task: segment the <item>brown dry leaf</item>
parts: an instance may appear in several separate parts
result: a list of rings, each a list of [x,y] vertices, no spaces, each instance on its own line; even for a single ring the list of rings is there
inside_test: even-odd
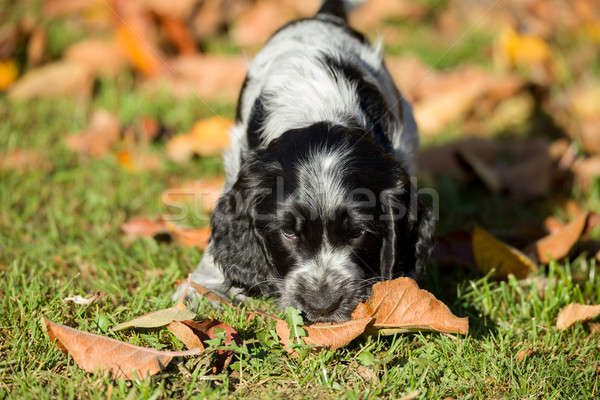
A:
[[[0,171],[10,170],[14,170],[20,173],[27,171],[46,171],[52,168],[52,164],[45,156],[38,152],[33,150],[13,150],[12,152],[0,155]]]
[[[53,97],[69,95],[75,95],[84,98],[89,97],[93,83],[89,71],[80,64],[69,61],[60,61],[54,63],[48,64],[28,72],[19,80],[13,84],[9,91],[9,97],[14,100],[28,100],[37,97]]]
[[[169,189],[162,193],[161,198],[163,204],[168,205],[174,202],[196,203],[198,200],[203,210],[207,212],[212,212],[217,204],[225,184],[224,177],[215,177],[217,178],[202,179],[184,183],[182,185]]]
[[[196,315],[185,307],[184,303],[180,302],[175,305],[175,306],[160,310],[148,313],[117,325],[112,328],[113,331],[117,331],[132,328],[155,328],[164,326],[176,321],[180,321],[193,319]]]
[[[228,325],[217,320],[207,320],[200,322],[193,321],[181,321],[186,325],[202,340],[211,339],[215,339],[216,337],[217,330],[223,330],[225,333],[225,345],[230,345],[234,342],[239,346],[243,343],[237,331]],[[218,350],[216,362],[212,369],[214,373],[219,373],[226,369],[233,358],[234,352],[230,350]]]
[[[201,340],[194,332],[190,327],[183,323],[178,321],[174,321],[167,325],[167,329],[175,336],[184,343],[185,346],[189,349],[199,349],[204,350],[204,346]]]
[[[134,379],[136,376],[140,378],[156,374],[165,368],[174,357],[187,356],[199,354],[202,350],[198,349],[179,352],[173,352],[161,351],[137,346],[105,337],[80,331],[51,321],[44,317],[44,322],[51,342],[56,340],[56,344],[64,353],[69,354],[82,369],[89,372],[101,371],[107,373],[112,373],[115,378]]]
[[[95,110],[90,119],[88,126],[84,132],[77,134],[68,136],[66,139],[67,146],[72,150],[83,156],[89,155],[95,157],[100,157],[109,152],[111,146],[119,139],[120,127],[118,118],[111,113],[102,109]]]
[[[236,44],[243,48],[254,49],[266,42],[273,33],[287,22],[298,16],[294,9],[277,0],[258,0],[255,4],[240,15],[235,22],[232,37]]]
[[[537,270],[537,266],[524,254],[518,250],[500,241],[480,227],[476,226],[473,232],[473,252],[476,263],[481,272],[486,273],[495,268],[494,278],[503,279],[512,274],[521,279],[525,278],[529,272]]]
[[[224,0],[204,0],[198,7],[197,11],[192,20],[192,25],[195,36],[201,39],[207,38],[216,33],[226,22],[226,13],[224,9]]]
[[[537,257],[540,262],[544,264],[548,263],[553,259],[558,260],[568,255],[573,246],[578,242],[585,228],[588,216],[588,213],[584,213],[560,230],[546,237],[539,240],[533,245],[535,248]]]
[[[577,304],[573,303],[568,305],[561,310],[558,316],[556,324],[557,329],[564,330],[577,322],[582,322],[597,317],[600,313],[600,305],[591,305]]]
[[[193,56],[179,56],[167,62],[166,73],[146,81],[145,89],[151,93],[166,91],[176,97],[196,96],[203,99],[235,102],[245,77],[247,66],[245,60],[240,56],[212,55],[195,55]]]
[[[234,123],[229,119],[217,116],[196,122],[189,133],[177,135],[167,143],[167,154],[173,161],[180,162],[186,162],[192,155],[209,156],[218,155],[230,145],[229,131]]]
[[[362,334],[365,330],[367,326],[373,319],[372,317],[356,318],[346,322],[330,324],[316,324],[303,327],[308,335],[302,338],[307,345],[313,345],[318,348],[322,347],[326,347],[334,350],[347,345],[354,339]],[[278,320],[276,326],[276,330],[281,342],[288,353],[293,354],[294,352],[290,345],[290,330],[285,320]]]
[[[468,317],[460,318],[455,316],[444,303],[436,299],[434,295],[427,291],[419,288],[417,284],[413,279],[402,277],[394,280],[379,282],[374,285],[369,299],[364,303],[360,303],[351,315],[353,319],[369,317],[374,317],[373,327],[377,329],[384,334],[391,334],[400,332],[429,330],[438,332],[467,334],[469,329]]]
[[[74,44],[67,49],[64,56],[66,60],[82,65],[95,76],[100,74],[104,74],[110,76],[114,76],[120,72],[126,65],[126,59],[118,44],[115,40],[91,39],[87,39]]]

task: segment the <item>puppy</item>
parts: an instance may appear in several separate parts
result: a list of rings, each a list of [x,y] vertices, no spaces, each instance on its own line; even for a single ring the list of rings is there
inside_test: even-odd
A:
[[[418,146],[419,138],[411,107],[397,90],[384,64],[380,47],[372,46],[365,37],[347,25],[347,12],[361,1],[343,0],[325,0],[315,17],[291,22],[275,33],[251,64],[238,101],[236,123],[231,132],[231,148],[225,155],[226,186],[211,219],[212,237],[199,266],[192,276],[194,281],[216,292],[243,300],[246,296],[275,295],[282,307],[292,306],[302,311],[307,320],[314,322],[347,320],[358,303],[367,297],[374,282],[401,276],[417,277],[423,270],[430,251],[434,225],[433,213],[417,196],[411,177],[414,171],[413,158]],[[184,287],[180,287],[173,298],[178,298]],[[193,301],[193,293],[187,292],[188,299]]]

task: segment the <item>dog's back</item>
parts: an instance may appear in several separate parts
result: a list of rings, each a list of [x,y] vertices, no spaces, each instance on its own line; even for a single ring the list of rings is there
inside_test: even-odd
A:
[[[326,0],[315,17],[293,21],[276,32],[251,64],[238,103],[236,127],[232,130],[232,147],[226,158],[228,185],[235,181],[241,161],[248,150],[265,146],[287,130],[305,127],[315,122],[326,121],[345,126],[355,126],[363,128],[372,134],[375,141],[401,161],[409,172],[414,171],[412,157],[418,146],[418,135],[411,108],[396,88],[385,66],[379,46],[372,46],[366,38],[347,24],[346,15],[348,10],[363,1],[341,0]]]

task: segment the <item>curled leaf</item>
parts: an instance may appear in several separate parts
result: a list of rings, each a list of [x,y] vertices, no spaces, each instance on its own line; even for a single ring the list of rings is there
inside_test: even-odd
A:
[[[368,324],[372,321],[371,317],[356,319],[341,323],[327,324],[316,324],[302,327],[306,332],[306,336],[301,338],[308,345],[313,345],[318,348],[323,347],[329,348],[333,350],[347,345],[354,339],[362,334],[365,330]],[[287,324],[284,320],[279,320],[276,325],[276,330],[281,342],[288,353],[293,353],[290,343],[290,330]]]
[[[360,303],[352,314],[352,319],[374,318],[373,327],[379,330],[384,334],[390,334],[409,331],[431,330],[441,332],[467,334],[469,329],[468,317],[460,318],[454,315],[445,304],[436,299],[434,295],[427,291],[419,288],[413,279],[403,277],[388,281],[379,282],[374,285],[369,299],[364,303]]]
[[[183,323],[178,321],[174,321],[167,325],[167,329],[175,336],[184,343],[185,346],[189,349],[199,349],[204,350],[204,346],[200,337],[190,327]]]
[[[82,369],[89,372],[99,371],[112,374],[117,378],[133,379],[137,377],[142,378],[155,374],[165,368],[174,357],[200,354],[201,350],[197,349],[179,352],[160,351],[133,345],[109,338],[81,331],[59,324],[44,318],[44,322],[51,342],[56,340],[56,344],[64,353],[69,354]]]
[[[474,229],[472,238],[473,250],[473,254],[478,267],[481,272],[486,273],[495,268],[494,278],[505,279],[510,273],[521,279],[525,278],[530,271],[535,271],[537,267],[525,254],[493,237],[490,233],[477,226]]]
[[[600,313],[600,305],[569,304],[561,310],[558,316],[556,324],[557,329],[564,330],[577,322],[582,322],[597,317]]]
[[[558,260],[568,255],[573,246],[576,244],[584,231],[588,217],[588,213],[583,213],[573,221],[567,225],[553,233],[539,240],[534,244],[536,251],[536,255],[541,263],[548,263],[552,259]]]

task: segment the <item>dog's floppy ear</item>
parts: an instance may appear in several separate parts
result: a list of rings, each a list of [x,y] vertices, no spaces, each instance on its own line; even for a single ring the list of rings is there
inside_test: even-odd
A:
[[[383,209],[382,220],[386,226],[386,234],[383,240],[380,258],[381,275],[383,279],[392,279],[399,276],[406,276],[414,278],[420,277],[424,271],[431,253],[435,228],[435,219],[431,207],[423,199],[418,197],[416,187],[401,185],[383,192],[381,200]]]
[[[257,228],[257,223],[262,219],[268,219],[268,215],[264,215],[265,203],[271,201],[273,185],[271,181],[273,166],[261,163],[256,157],[252,157],[242,165],[236,182],[231,189],[222,195],[211,217],[212,234],[211,243],[215,260],[231,283],[235,286],[249,289],[251,295],[266,290],[265,282],[273,277],[274,270],[273,261],[265,245],[265,239]]]

